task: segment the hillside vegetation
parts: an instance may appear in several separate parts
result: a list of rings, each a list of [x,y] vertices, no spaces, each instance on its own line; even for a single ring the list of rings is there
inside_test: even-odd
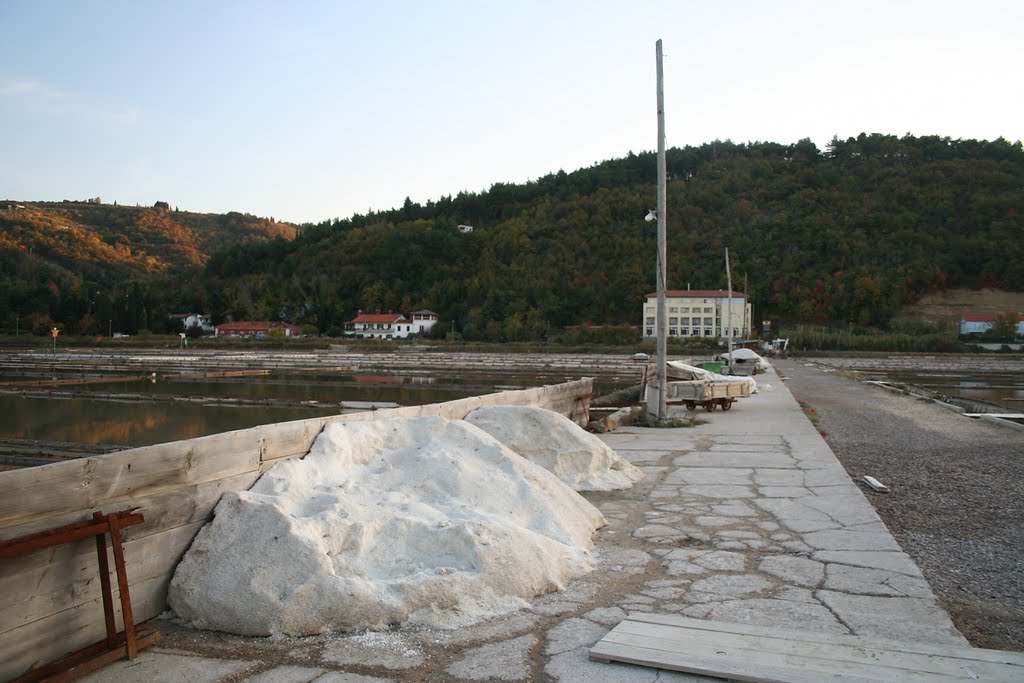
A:
[[[213,253],[233,245],[276,238],[292,239],[297,231],[295,226],[235,212],[224,214],[203,214],[172,210],[163,202],[152,208],[131,207],[83,202],[0,202],[0,311],[6,327],[21,324],[21,330],[48,330],[53,323],[71,332],[96,332],[114,328],[135,333],[167,318],[160,289],[172,284],[188,269],[202,267]]]
[[[703,289],[725,287],[724,248],[730,248],[734,289],[750,294],[758,321],[886,328],[902,309],[928,294],[955,288],[1021,290],[1024,282],[1024,151],[1019,143],[908,136],[862,135],[832,142],[825,151],[806,140],[794,144],[717,142],[668,151],[668,287]],[[301,226],[296,239],[261,239],[215,251],[203,267],[183,240],[174,263],[164,268],[168,284],[138,290],[150,314],[190,310],[210,313],[216,319],[284,319],[336,334],[359,309],[408,311],[422,307],[435,310],[465,338],[494,341],[539,339],[556,326],[637,324],[644,295],[655,288],[655,224],[642,220],[656,199],[654,154],[643,152],[569,173],[560,171],[525,184],[496,184],[482,193],[463,192],[421,205],[408,200],[398,209]],[[101,242],[122,258],[135,258],[136,252],[119,252],[109,232]],[[208,239],[198,253],[220,244],[196,225],[194,234]],[[161,270],[155,265],[135,264],[135,272]],[[9,320],[14,302],[9,298],[3,312]],[[111,260],[110,269],[127,268]]]

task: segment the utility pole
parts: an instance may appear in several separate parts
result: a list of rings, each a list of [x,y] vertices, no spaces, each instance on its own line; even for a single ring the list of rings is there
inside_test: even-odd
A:
[[[663,421],[667,416],[667,384],[666,361],[667,333],[666,300],[667,233],[666,224],[666,186],[667,182],[666,165],[664,109],[664,80],[663,67],[662,40],[658,38],[656,45],[658,155],[657,160],[657,309],[656,317],[657,331],[657,366],[658,402],[656,418]]]
[[[732,369],[733,361],[732,355],[733,351],[732,316],[732,297],[731,270],[729,262],[729,255],[728,248],[725,248],[725,262],[727,274],[727,280],[728,294],[727,307],[728,317],[725,322],[728,329],[726,329],[727,338],[728,362],[729,374],[732,375],[733,371]]]

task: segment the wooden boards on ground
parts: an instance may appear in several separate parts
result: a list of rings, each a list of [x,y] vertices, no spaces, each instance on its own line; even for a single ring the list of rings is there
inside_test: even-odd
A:
[[[590,659],[599,662],[620,662],[723,678],[736,681],[797,683],[891,681],[1024,681],[1024,653],[1008,652],[956,646],[898,642],[845,635],[838,635],[699,620],[669,615],[631,614],[590,649]]]

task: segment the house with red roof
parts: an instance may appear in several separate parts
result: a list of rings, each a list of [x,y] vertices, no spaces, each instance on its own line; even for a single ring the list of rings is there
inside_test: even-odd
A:
[[[977,334],[982,334],[991,331],[997,320],[1005,320],[1008,314],[978,313],[964,313],[961,318],[960,327],[960,335]],[[1019,337],[1024,336],[1024,313],[1016,313],[1017,326],[1016,335]]]
[[[438,317],[436,313],[428,310],[420,310],[412,312],[409,317],[399,313],[365,313],[360,310],[355,318],[345,323],[345,331],[360,338],[397,339],[426,333],[437,323]]]

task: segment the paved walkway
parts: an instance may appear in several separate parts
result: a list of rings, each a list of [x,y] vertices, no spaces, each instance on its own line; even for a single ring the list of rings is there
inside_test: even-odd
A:
[[[598,569],[561,592],[539,598],[528,609],[470,628],[451,632],[397,630],[384,633],[292,639],[250,639],[198,632],[166,624],[166,638],[131,662],[118,662],[84,680],[107,682],[218,681],[350,683],[458,680],[636,682],[707,680],[699,677],[627,665],[590,663],[587,649],[630,612],[643,611],[743,623],[966,646],[910,558],[903,553],[777,375],[759,375],[760,393],[739,401],[731,412],[695,413],[704,423],[688,428],[660,429],[625,427],[601,437],[648,476],[630,491],[586,495],[607,517],[610,525],[595,534]]]

